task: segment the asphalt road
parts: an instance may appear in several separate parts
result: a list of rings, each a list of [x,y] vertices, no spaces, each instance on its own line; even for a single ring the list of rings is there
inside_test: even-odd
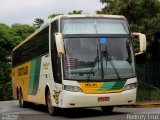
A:
[[[15,101],[1,101],[0,104],[0,120],[63,120],[67,119],[78,120],[150,120],[160,120],[160,107],[150,108],[131,108],[119,107],[115,107],[112,113],[103,113],[100,108],[92,108],[74,109],[66,109],[62,111],[61,112],[59,115],[55,116],[50,116],[45,108],[45,106],[39,105],[33,105],[28,108],[20,108],[17,101],[13,100]]]

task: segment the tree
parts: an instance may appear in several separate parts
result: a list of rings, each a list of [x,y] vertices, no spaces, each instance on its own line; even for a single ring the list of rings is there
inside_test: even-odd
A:
[[[148,57],[151,56],[153,56],[155,52],[153,49],[153,51],[150,49],[154,48],[154,45],[151,43],[154,41],[158,41],[159,40],[160,32],[160,1],[158,0],[99,0],[104,4],[106,4],[104,8],[101,9],[103,10],[97,11],[97,13],[102,14],[113,14],[124,15],[127,19],[129,22],[129,26],[130,24],[131,31],[135,31],[144,33],[147,35],[148,49]],[[160,59],[160,51],[159,54],[159,61]],[[157,43],[159,42],[155,42]]]
[[[24,24],[20,24],[16,23],[12,25],[12,29],[14,32],[16,36],[20,37],[21,41],[25,39],[34,32],[37,28],[37,27],[32,26]]]
[[[33,26],[38,27],[36,28],[40,28],[44,23],[44,20],[40,18],[35,18],[34,21]]]
[[[4,99],[3,100],[11,99],[11,80],[10,76],[11,72],[11,64],[9,64],[9,61],[8,63],[7,57],[11,55],[11,52],[12,50],[20,41],[21,40],[20,37],[16,36],[16,34],[12,29],[12,28],[4,24],[0,23],[0,52],[1,50],[0,55],[0,97],[1,95],[0,100]]]
[[[11,52],[14,46],[18,44],[20,41],[21,40],[20,37],[16,36],[16,33],[13,31],[12,30],[10,27],[4,24],[0,24],[0,52],[1,50],[0,55],[0,61],[5,62],[6,62],[6,58],[9,54],[10,55]]]
[[[27,37],[32,33],[34,32],[36,28],[32,26],[19,24],[13,24],[11,27],[6,25],[2,23],[0,23],[0,100],[7,100],[12,98],[11,80],[10,76],[11,72],[11,65],[9,61],[8,60],[8,56],[11,56],[12,50],[13,48]]]
[[[74,11],[67,13],[70,14],[82,14],[83,11],[81,10],[72,10]]]
[[[53,18],[60,15],[64,15],[62,14],[51,14],[53,15],[49,15],[48,18]]]
[[[69,14],[71,15],[72,14],[82,14],[84,12],[81,10],[74,10],[68,13]],[[49,18],[53,18],[60,15],[64,15],[62,14],[52,14],[47,17]]]

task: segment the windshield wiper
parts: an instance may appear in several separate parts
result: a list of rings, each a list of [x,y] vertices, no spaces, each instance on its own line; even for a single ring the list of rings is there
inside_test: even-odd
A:
[[[87,82],[90,78],[91,74],[95,75],[94,74],[94,72],[93,71],[95,66],[97,62],[98,60],[99,62],[99,57],[97,56],[93,63],[93,65],[90,70],[86,80]]]
[[[119,74],[117,69],[113,63],[111,59],[108,61],[112,64],[111,65],[115,72],[117,76],[118,80],[121,80],[121,78]]]
[[[86,80],[87,82],[90,78],[91,74],[95,75],[94,74],[94,71],[93,73],[94,68],[96,65],[97,62],[98,64],[98,70],[99,68],[99,47],[97,45],[97,55],[94,61],[93,60],[93,65],[90,70]]]
[[[111,57],[110,59],[109,57],[109,53],[106,45],[106,57],[105,55],[106,61],[106,70],[107,68],[107,62],[108,60],[111,64],[111,65],[115,72],[118,79],[119,80],[121,80],[121,78],[119,74],[117,69],[112,61]]]

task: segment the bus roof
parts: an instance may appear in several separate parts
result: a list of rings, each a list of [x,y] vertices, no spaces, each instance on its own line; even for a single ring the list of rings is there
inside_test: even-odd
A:
[[[58,19],[65,18],[86,18],[84,17],[93,18],[97,18],[95,17],[100,18],[116,18],[114,19],[118,18],[121,18],[126,19],[124,16],[120,15],[112,15],[98,14],[74,14],[72,15],[60,15],[55,17],[50,20],[50,22],[52,22]]]
[[[63,18],[86,18],[84,17],[93,18],[97,18],[95,17],[100,18],[115,18],[116,19],[121,18],[126,19],[124,16],[120,15],[111,15],[97,14],[92,14],[94,15],[88,14],[76,14],[72,15],[60,15],[53,18],[49,20],[50,21],[43,26],[28,37],[14,48],[13,51],[14,51],[29,40],[38,33],[49,25],[49,23],[51,23],[56,20]]]
[[[91,17],[89,18],[95,17],[93,18],[98,17],[96,18],[100,17],[104,18],[102,17],[107,18],[126,18],[124,16],[120,15],[111,15],[97,14],[92,14],[94,15],[90,14],[75,14],[73,15],[60,15],[55,17],[50,21],[54,21],[55,19],[66,18],[78,18]]]

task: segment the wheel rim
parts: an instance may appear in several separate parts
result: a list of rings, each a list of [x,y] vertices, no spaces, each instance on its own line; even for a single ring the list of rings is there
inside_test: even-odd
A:
[[[47,104],[49,113],[53,113],[53,108],[51,100],[51,95],[48,95],[47,100]]]

